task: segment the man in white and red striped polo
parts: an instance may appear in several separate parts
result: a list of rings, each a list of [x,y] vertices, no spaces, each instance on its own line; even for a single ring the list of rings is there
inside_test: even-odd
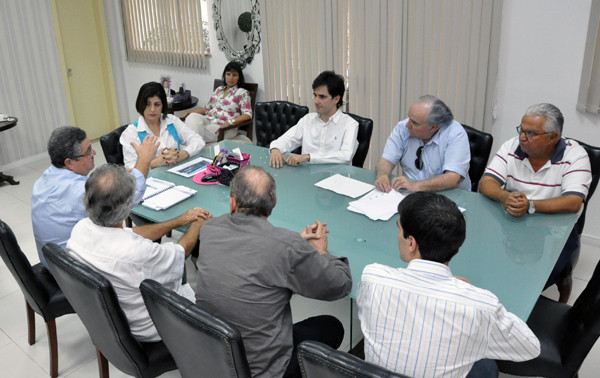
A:
[[[586,199],[591,181],[591,171],[588,153],[575,141],[561,137],[564,121],[563,115],[556,106],[546,103],[529,106],[517,129],[518,135],[504,143],[489,164],[479,185],[479,191],[491,199],[501,202],[507,214],[517,217],[537,212],[544,213],[582,213],[582,202]],[[574,227],[545,287],[555,283],[579,243],[579,232]]]

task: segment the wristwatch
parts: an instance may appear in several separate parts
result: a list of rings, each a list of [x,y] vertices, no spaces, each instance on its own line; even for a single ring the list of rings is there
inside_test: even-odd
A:
[[[235,123],[235,119],[232,119],[228,120],[229,125],[234,125]]]
[[[528,213],[530,214],[534,214],[536,210],[535,207],[534,202],[533,200],[529,200],[529,206]]]

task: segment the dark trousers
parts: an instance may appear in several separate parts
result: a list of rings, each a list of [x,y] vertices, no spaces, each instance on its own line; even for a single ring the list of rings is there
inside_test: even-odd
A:
[[[292,357],[284,375],[285,378],[296,377],[300,377],[300,369],[297,354],[297,347],[302,341],[309,340],[320,342],[336,349],[341,345],[344,334],[344,329],[342,323],[335,317],[328,315],[323,315],[306,319],[293,325],[293,344],[294,348],[292,353]]]
[[[487,359],[483,359],[476,362],[472,367],[466,378],[495,378],[499,376],[499,371],[495,360]]]

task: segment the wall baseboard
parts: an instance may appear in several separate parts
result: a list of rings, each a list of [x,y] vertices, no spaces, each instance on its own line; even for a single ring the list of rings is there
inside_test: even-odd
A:
[[[581,242],[586,244],[598,247],[600,247],[600,239],[599,237],[587,235],[585,233],[581,235]]]
[[[35,155],[19,160],[0,166],[0,171],[4,172],[5,171],[23,166],[35,161],[39,160],[45,157],[49,157],[47,152],[44,152],[39,154]]]

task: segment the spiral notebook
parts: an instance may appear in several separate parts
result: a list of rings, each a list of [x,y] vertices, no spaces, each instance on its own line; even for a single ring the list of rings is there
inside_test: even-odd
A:
[[[183,186],[178,186],[171,182],[154,178],[148,178],[146,181],[146,190],[143,197],[142,205],[155,210],[164,210],[192,196],[196,193],[196,190]]]

